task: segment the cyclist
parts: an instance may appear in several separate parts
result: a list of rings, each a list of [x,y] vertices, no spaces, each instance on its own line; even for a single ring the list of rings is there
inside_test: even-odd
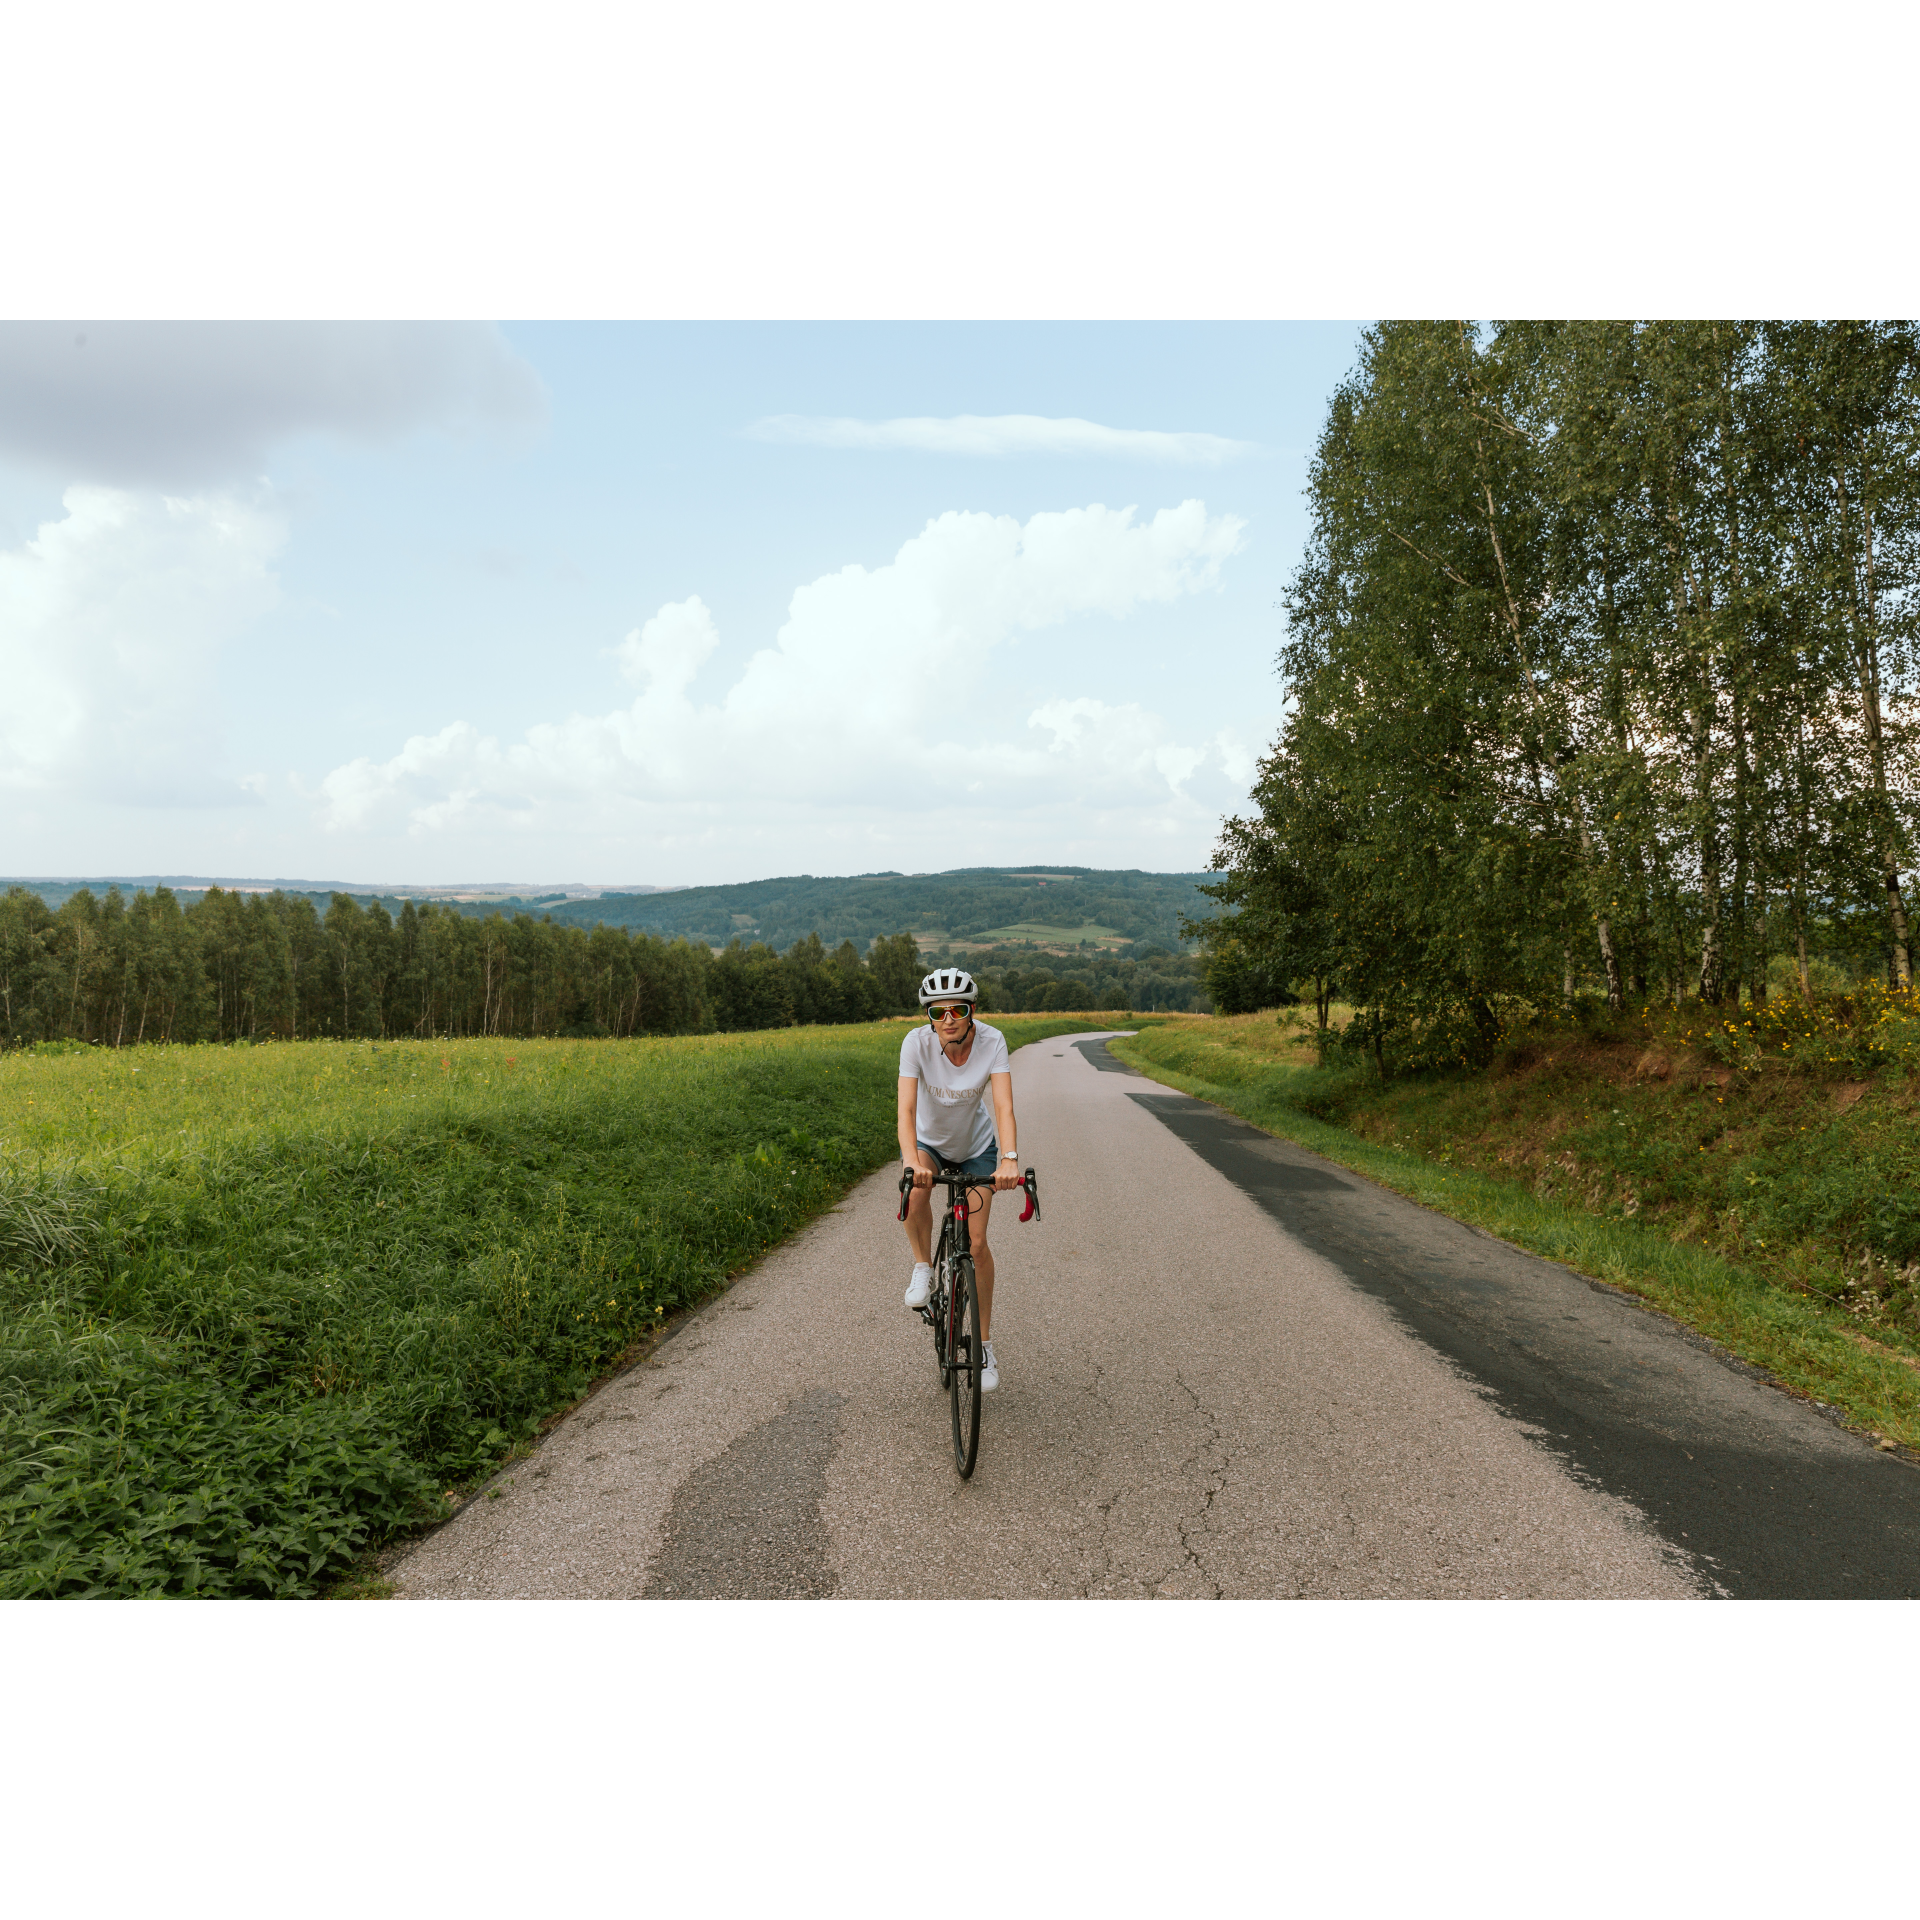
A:
[[[970,1234],[979,1302],[983,1355],[981,1391],[995,1391],[1000,1381],[990,1333],[995,1267],[986,1236],[993,1192],[1020,1186],[1009,1056],[1003,1033],[974,1019],[979,990],[969,973],[948,967],[927,973],[919,987],[919,1001],[928,1014],[929,1026],[908,1031],[900,1052],[897,1113],[899,1144],[904,1167],[914,1178],[905,1224],[914,1262],[905,1304],[911,1309],[925,1305],[930,1290],[932,1229],[931,1184],[940,1160],[956,1165],[969,1180]]]

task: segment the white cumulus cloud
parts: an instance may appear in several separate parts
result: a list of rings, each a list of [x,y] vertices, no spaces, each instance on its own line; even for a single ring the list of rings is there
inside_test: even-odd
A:
[[[914,417],[871,422],[850,418],[779,415],[761,419],[746,429],[748,437],[771,442],[871,451],[908,450],[991,458],[1032,455],[1136,459],[1191,465],[1215,465],[1259,450],[1252,444],[1202,432],[1175,432],[1115,428],[1078,418],[1055,418],[1029,415]]]
[[[753,653],[726,686],[699,698],[697,683],[721,640],[710,610],[698,596],[667,604],[611,651],[636,697],[610,712],[540,722],[506,743],[458,721],[412,738],[388,759],[361,758],[332,770],[321,783],[322,821],[337,832],[483,836],[572,830],[601,845],[625,835],[683,839],[718,830],[772,839],[809,821],[815,846],[896,818],[903,836],[923,832],[956,809],[1009,822],[1046,813],[1056,844],[1062,811],[1152,813],[1195,808],[1188,791],[1199,769],[1240,759],[1229,740],[1177,741],[1145,707],[1080,696],[1038,700],[1030,689],[1052,678],[1048,640],[1087,620],[1112,620],[1213,589],[1242,539],[1243,523],[1194,499],[1151,515],[1099,505],[1017,519],[960,511],[939,516],[879,568],[852,565],[797,588],[774,643]]]
[[[666,606],[642,627],[627,635],[615,651],[625,677],[634,684],[674,694],[684,693],[720,639],[711,614],[697,595],[684,602]]]
[[[32,540],[0,555],[0,681],[8,690],[0,711],[0,785],[18,795],[157,805],[257,805],[258,791],[213,772],[221,748],[213,672],[221,649],[278,599],[273,563],[286,538],[285,521],[269,495],[211,494],[177,498],[74,485],[64,495],[65,518],[42,525]]]

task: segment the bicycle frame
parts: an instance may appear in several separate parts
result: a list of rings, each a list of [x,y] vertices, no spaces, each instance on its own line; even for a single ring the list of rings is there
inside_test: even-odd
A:
[[[953,1164],[943,1160],[930,1185],[946,1188],[939,1232],[932,1245],[934,1281],[927,1303],[917,1310],[924,1321],[933,1328],[942,1386],[948,1385],[949,1357],[956,1349],[951,1317],[955,1303],[949,1298],[946,1282],[948,1257],[971,1253],[970,1220],[970,1187],[989,1183],[968,1181]],[[904,1168],[900,1184],[901,1200],[897,1219],[905,1221],[915,1184]]]
[[[929,1184],[946,1188],[939,1238],[932,1249],[934,1273],[928,1299],[917,1311],[933,1331],[941,1386],[951,1394],[956,1465],[963,1479],[971,1476],[977,1453],[980,1362],[976,1284],[972,1277],[971,1190],[990,1187],[990,1180],[968,1179],[954,1164],[937,1155],[940,1163]],[[1027,1201],[1019,1220],[1039,1217],[1036,1173],[1029,1167],[1019,1185]],[[912,1171],[902,1168],[898,1219],[905,1221],[915,1185]],[[950,1291],[947,1277],[959,1261],[962,1283]],[[962,1323],[971,1304],[974,1335],[965,1334]],[[963,1395],[969,1409],[963,1421]]]

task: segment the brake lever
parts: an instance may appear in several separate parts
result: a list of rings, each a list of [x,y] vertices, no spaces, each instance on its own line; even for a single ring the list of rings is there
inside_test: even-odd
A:
[[[1028,1168],[1025,1173],[1022,1184],[1026,1197],[1026,1204],[1018,1219],[1023,1223],[1029,1219],[1040,1219],[1040,1212],[1037,1194],[1037,1177],[1034,1169]]]
[[[904,1221],[907,1216],[913,1184],[913,1176],[910,1171],[903,1169],[899,1184],[901,1197],[899,1210],[896,1217],[898,1221]]]

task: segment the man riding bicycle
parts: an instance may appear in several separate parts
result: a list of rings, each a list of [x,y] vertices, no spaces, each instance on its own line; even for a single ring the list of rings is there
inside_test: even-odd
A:
[[[978,990],[969,973],[951,968],[931,971],[920,984],[919,1002],[928,1012],[928,1027],[909,1030],[900,1052],[897,1115],[899,1144],[904,1168],[914,1180],[904,1225],[915,1263],[904,1304],[916,1309],[926,1305],[932,1279],[930,1187],[942,1164],[956,1166],[969,1181],[969,1227],[979,1303],[983,1366],[979,1384],[982,1391],[997,1390],[999,1378],[990,1332],[995,1269],[986,1236],[993,1192],[1020,1186],[1009,1056],[1003,1033],[974,1019]]]

